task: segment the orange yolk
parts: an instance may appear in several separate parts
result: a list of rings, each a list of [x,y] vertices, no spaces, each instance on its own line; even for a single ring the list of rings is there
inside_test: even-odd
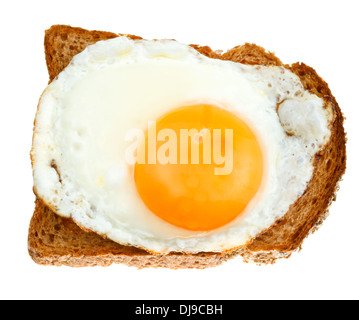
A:
[[[172,135],[161,139],[157,139],[156,145],[157,157],[164,154],[169,159],[167,164],[163,160],[150,163],[147,155],[149,150],[149,129],[146,134],[145,140],[139,150],[147,154],[145,163],[136,162],[134,170],[135,183],[139,194],[145,204],[154,214],[171,224],[188,230],[199,231],[209,231],[225,225],[241,214],[260,188],[263,174],[263,158],[259,142],[255,135],[242,119],[226,110],[212,105],[200,104],[177,108],[156,121],[156,131],[157,135],[162,129],[171,129]],[[188,132],[199,133],[192,135],[183,134]]]

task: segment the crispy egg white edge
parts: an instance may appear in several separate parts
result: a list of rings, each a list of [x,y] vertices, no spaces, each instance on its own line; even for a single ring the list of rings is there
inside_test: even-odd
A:
[[[305,91],[296,75],[281,67],[263,67],[242,65],[238,63],[210,59],[198,53],[195,49],[171,40],[152,41],[148,40],[130,40],[124,36],[113,39],[99,42],[87,48],[75,57],[69,65],[45,90],[40,100],[36,118],[32,151],[34,186],[37,195],[59,215],[72,218],[83,227],[104,235],[117,242],[140,247],[151,251],[160,252],[180,251],[185,252],[216,251],[228,250],[243,245],[259,233],[272,225],[275,221],[286,213],[289,207],[304,191],[313,173],[313,157],[328,140],[330,136],[329,124],[331,120],[329,112],[323,108],[323,100]],[[264,150],[271,164],[268,169],[267,185],[255,209],[240,219],[239,226],[236,220],[221,229],[205,233],[201,232],[185,233],[178,237],[159,238],[154,234],[141,230],[136,230],[106,215],[106,213],[93,212],[91,200],[65,180],[71,178],[66,176],[66,169],[61,167],[61,150],[53,129],[61,111],[59,107],[62,97],[79,81],[87,76],[89,72],[103,70],[117,65],[135,63],[144,59],[169,59],[195,64],[207,64],[243,73],[248,81],[255,83],[262,81],[260,87],[265,89],[269,95],[270,105],[266,111],[276,123],[278,142],[265,135],[265,129],[260,134],[264,145],[269,144],[272,148]],[[281,154],[282,150],[293,147],[293,154]],[[286,131],[294,135],[288,137]],[[257,225],[258,219],[262,222]]]

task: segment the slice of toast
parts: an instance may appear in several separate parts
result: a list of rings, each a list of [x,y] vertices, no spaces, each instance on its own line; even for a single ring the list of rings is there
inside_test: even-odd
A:
[[[290,208],[287,213],[270,228],[259,235],[248,245],[240,248],[231,253],[212,253],[204,252],[196,254],[171,253],[163,255],[151,254],[144,250],[129,246],[124,246],[102,237],[93,232],[84,231],[71,220],[58,216],[39,199],[35,200],[35,210],[30,223],[28,239],[29,254],[36,263],[48,265],[66,265],[74,267],[91,266],[106,266],[116,262],[140,268],[148,267],[185,268],[199,268],[214,267],[239,254],[245,262],[266,263],[273,263],[279,258],[286,258],[301,247],[302,242],[310,233],[314,232],[326,217],[330,203],[334,200],[338,185],[346,167],[346,138],[343,126],[343,115],[326,82],[321,79],[313,69],[301,63],[286,66],[273,54],[254,44],[246,44],[234,48],[222,54],[216,52],[205,46],[191,45],[197,50],[208,57],[255,65],[271,65],[284,66],[299,76],[305,88],[320,97],[332,108],[334,116],[329,143],[315,157],[315,166],[312,178],[308,184],[305,192]],[[68,65],[72,57],[97,41],[114,38],[119,35],[108,32],[92,31],[61,25],[55,25],[45,32],[45,53],[50,82]],[[125,35],[133,39],[142,39],[132,35]]]

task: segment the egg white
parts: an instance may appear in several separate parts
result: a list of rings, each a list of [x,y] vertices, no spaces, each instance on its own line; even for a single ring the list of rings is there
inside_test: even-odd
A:
[[[232,62],[207,58],[190,47],[172,40],[130,40],[126,36],[99,42],[89,47],[73,58],[71,62],[45,90],[40,100],[36,117],[32,150],[34,189],[37,195],[59,215],[72,218],[80,225],[120,243],[140,247],[151,251],[164,253],[173,251],[192,252],[229,250],[242,245],[270,226],[287,212],[291,204],[302,195],[313,172],[313,157],[329,139],[330,112],[325,109],[323,100],[305,90],[298,77],[283,67],[250,66]],[[148,120],[155,120],[175,108],[199,103],[209,103],[226,109],[245,120],[257,135],[263,147],[266,174],[260,191],[242,215],[224,227],[208,232],[189,231],[169,224],[150,212],[138,195],[133,177],[133,167],[126,162],[125,155],[128,144],[125,133],[134,128],[146,130]]]

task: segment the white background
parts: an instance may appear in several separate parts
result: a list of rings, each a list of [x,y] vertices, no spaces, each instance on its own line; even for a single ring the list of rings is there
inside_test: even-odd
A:
[[[1,102],[0,148],[1,198],[0,241],[0,298],[5,299],[358,299],[359,274],[358,231],[359,224],[358,199],[358,144],[359,138],[358,107],[358,36],[359,26],[355,1],[313,1],[224,1],[184,1],[90,1],[35,1],[3,1],[0,8],[1,40],[0,60]],[[43,45],[44,30],[53,24],[68,24],[85,28],[133,34],[148,38],[173,38],[188,44],[195,43],[225,50],[246,42],[256,43],[275,53],[285,63],[303,62],[315,68],[321,77],[327,81],[346,118],[345,125],[348,137],[347,151],[348,155],[347,169],[335,202],[330,209],[331,214],[317,233],[309,237],[304,243],[302,251],[274,265],[261,267],[245,264],[238,257],[219,267],[205,270],[181,270],[151,269],[138,270],[121,265],[113,265],[107,268],[92,268],[46,267],[35,264],[27,253],[27,232],[34,205],[30,156],[33,122],[38,100],[48,81]]]

